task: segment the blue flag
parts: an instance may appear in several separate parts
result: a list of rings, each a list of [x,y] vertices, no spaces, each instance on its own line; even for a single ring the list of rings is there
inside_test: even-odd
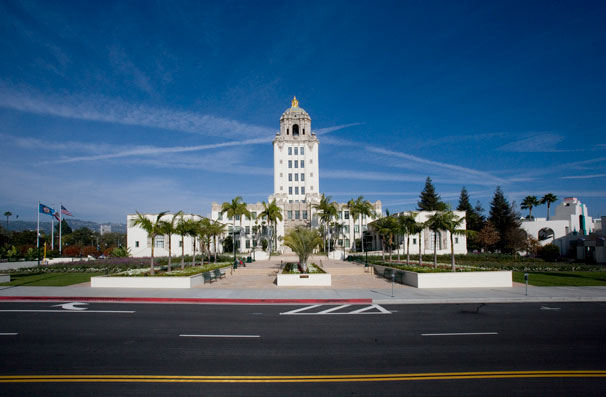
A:
[[[40,213],[52,216],[55,214],[55,210],[43,204],[39,204],[39,211]]]

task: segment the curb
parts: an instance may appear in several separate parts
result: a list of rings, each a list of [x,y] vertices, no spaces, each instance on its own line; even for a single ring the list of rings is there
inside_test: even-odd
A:
[[[60,302],[67,301],[95,302],[154,303],[176,303],[199,304],[373,304],[373,299],[271,299],[247,299],[193,298],[160,298],[150,297],[146,298],[132,297],[89,297],[57,296],[0,296],[0,301],[30,302],[34,301]]]

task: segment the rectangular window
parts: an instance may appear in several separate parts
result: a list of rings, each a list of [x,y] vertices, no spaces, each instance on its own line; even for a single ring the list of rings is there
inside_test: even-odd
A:
[[[164,248],[164,236],[156,236],[155,241],[155,245],[154,243],[155,248]]]
[[[293,180],[298,181],[298,178],[299,174],[297,173],[294,174],[295,179]]]
[[[299,193],[299,187],[295,187],[295,195],[298,195]]]
[[[239,215],[235,215],[235,217],[236,219],[234,220],[239,221],[240,219],[240,215],[238,214]]]
[[[416,245],[417,243],[417,239],[415,238],[413,238],[413,245]]]
[[[222,219],[222,215],[224,215],[220,212],[219,211],[217,218],[220,222]]]
[[[257,213],[256,211],[251,213],[252,217],[253,220],[257,218]]]
[[[292,168],[292,160],[288,160],[288,168]]]
[[[296,146],[294,149],[294,155],[298,155],[298,149]]]
[[[301,187],[301,194],[304,195],[305,193],[305,187]]]
[[[292,195],[292,186],[289,186],[289,195]]]
[[[355,233],[359,233],[359,225],[355,225],[354,227],[354,231]]]
[[[298,161],[296,160],[294,160],[294,168],[298,168]]]
[[[292,220],[293,215],[293,211],[288,211],[287,213],[289,221],[290,220]]]
[[[338,220],[342,219],[342,211],[338,211],[337,214],[337,219],[340,219]]]
[[[457,244],[459,244],[459,238],[457,237],[454,238],[454,243]]]
[[[303,173],[301,173],[300,181],[301,179],[301,181],[305,181],[305,174]]]
[[[139,241],[135,241],[135,247],[139,247]]]
[[[302,211],[302,217],[303,219],[307,219],[307,210],[303,210],[305,211]]]
[[[290,147],[288,147],[288,155],[292,155],[292,148]]]
[[[349,211],[344,211],[344,219],[348,220],[349,218]]]
[[[295,219],[300,219],[300,212],[301,211],[297,210],[295,212]]]
[[[345,247],[349,247],[350,245],[350,241],[349,239],[345,239]]]
[[[245,232],[246,234],[250,234],[250,226],[245,226]]]
[[[300,160],[300,168],[304,168],[304,160]]]
[[[344,225],[343,228],[343,232],[347,234],[349,233],[349,227],[348,225]]]
[[[250,240],[246,240],[246,248],[249,249],[251,244],[250,245]]]
[[[339,239],[338,241],[338,245],[341,247],[343,247],[343,239]]]
[[[304,147],[302,147],[304,146],[300,147],[300,154],[303,155],[304,155]]]
[[[288,176],[288,181],[292,181],[292,173],[289,173]]]
[[[179,247],[180,249],[183,245],[183,241],[179,241]]]

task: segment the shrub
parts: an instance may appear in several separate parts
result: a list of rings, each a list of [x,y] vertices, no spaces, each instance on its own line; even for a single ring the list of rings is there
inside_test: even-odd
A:
[[[81,249],[82,256],[91,256],[98,257],[100,253],[99,252],[96,247],[92,246],[86,246]]]
[[[63,249],[63,255],[67,256],[68,257],[76,257],[80,256],[81,250],[81,248],[79,246],[75,245],[71,245],[66,247]]]
[[[560,251],[558,247],[556,245],[552,244],[548,244],[538,249],[538,254],[537,252],[538,257],[543,259],[544,261],[548,262],[552,262],[559,258],[560,256]]]

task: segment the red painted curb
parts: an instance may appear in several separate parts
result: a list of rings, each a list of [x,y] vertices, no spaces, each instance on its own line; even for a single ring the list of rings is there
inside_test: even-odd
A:
[[[52,296],[0,296],[0,301],[51,301],[55,302],[72,301],[95,302],[115,302],[148,303],[186,303],[209,304],[368,304],[372,303],[372,299],[226,299],[204,298],[156,298],[152,297],[148,298],[130,297],[74,297],[64,296],[60,297]]]

